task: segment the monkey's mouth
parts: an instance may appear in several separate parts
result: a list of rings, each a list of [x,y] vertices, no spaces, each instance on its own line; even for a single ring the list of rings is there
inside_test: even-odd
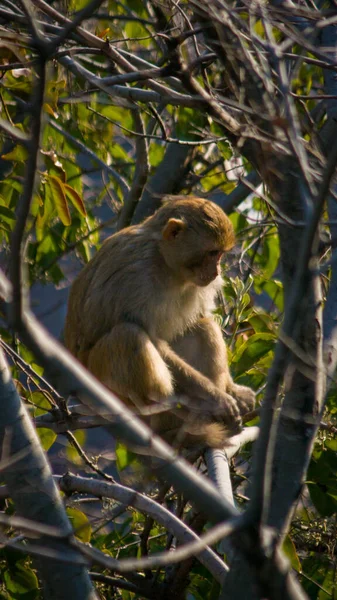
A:
[[[214,281],[217,277],[217,275],[211,275],[213,276],[208,275],[204,275],[199,273],[200,274],[194,274],[194,284],[200,287],[205,287],[207,286]]]

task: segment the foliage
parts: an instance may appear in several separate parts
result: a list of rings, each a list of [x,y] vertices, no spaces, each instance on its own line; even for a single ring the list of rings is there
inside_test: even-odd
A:
[[[148,80],[114,83],[116,95],[107,78],[101,85],[98,78],[118,77],[122,71],[112,57],[96,46],[84,52],[87,41],[74,31],[64,42],[67,53],[57,47],[48,67],[42,118],[42,130],[36,184],[27,225],[26,265],[31,288],[39,284],[57,289],[66,286],[100,246],[104,238],[111,233],[125,205],[142,158],[136,145],[141,135],[135,125],[134,112],[139,111],[147,138],[148,181],[164,163],[168,146],[186,143],[186,167],[169,191],[205,196],[224,203],[239,183],[239,177],[249,174],[254,167],[244,154],[240,157],[215,116],[206,111],[196,102],[189,105],[142,100],[141,91],[154,91]],[[232,255],[227,256],[223,270],[225,303],[217,309],[215,317],[220,320],[228,345],[232,372],[236,382],[253,387],[262,399],[284,311],[284,294],[281,279],[278,213],[266,195],[251,193],[245,203],[235,207],[230,215],[238,242]],[[337,468],[335,430],[331,422],[337,410],[335,388],[331,388],[322,429],[316,443],[303,492],[283,547],[311,600],[336,597],[335,551],[337,492]],[[20,205],[29,153],[19,134],[31,132],[30,114],[36,62],[35,44],[28,43],[20,7],[8,23],[7,32],[0,45],[1,88],[0,92],[1,116],[17,133],[17,138],[0,129],[0,239],[3,263],[8,264],[12,235]],[[180,18],[145,1],[137,0],[124,4],[111,0],[103,3],[98,16],[84,25],[99,40],[112,43],[133,68],[125,71],[131,73],[139,68],[136,58],[144,61],[142,68],[169,65],[168,71],[150,79],[178,94],[188,94],[168,58],[174,51],[172,40]],[[97,499],[93,515],[79,494],[64,498],[77,537],[107,554],[120,559],[153,554],[171,546],[174,539],[163,527],[135,509],[110,501]],[[9,358],[17,388],[35,420],[50,415],[57,424],[68,417],[65,403],[43,378],[43,370],[30,350],[12,332],[2,311],[1,341]],[[152,477],[145,473],[132,451],[118,444],[114,461],[124,482],[156,498],[192,526],[196,517],[190,504],[171,490],[164,495]],[[0,598],[33,600],[41,597],[33,563],[13,548],[3,546],[0,552]],[[102,598],[152,598],[147,582],[151,580],[161,594],[183,576],[184,564],[128,578],[119,575],[112,585],[108,577],[97,584]],[[227,75],[202,37],[189,37],[181,52],[187,61],[196,60],[196,80],[207,89],[228,90]],[[317,131],[308,131],[307,114],[317,103],[304,97],[323,86],[323,68],[304,60],[292,82],[292,93],[305,96],[298,99],[298,115],[309,145]],[[192,561],[182,581],[189,599],[218,598],[218,586],[209,572],[198,561]],[[93,457],[84,432],[76,434],[78,446],[86,448],[85,456],[68,440],[63,465],[98,476],[99,456]],[[252,449],[246,447],[232,463],[237,504],[243,509],[247,502],[247,478],[250,472]],[[53,464],[65,437],[47,426],[38,428],[41,443]],[[256,17],[253,30],[264,45],[268,37],[261,18]],[[117,94],[118,86],[138,94],[136,103]],[[68,7],[69,16],[87,4],[73,0]],[[193,19],[193,7],[184,2],[183,20]],[[96,574],[111,574],[105,567],[92,565]],[[14,512],[10,500],[3,501],[6,515]],[[15,529],[9,526],[3,533],[15,540]],[[198,48],[211,56],[202,64]],[[63,14],[64,3],[54,2],[53,6]],[[294,42],[291,50],[297,57],[301,50]],[[85,78],[76,69],[76,63],[85,70]],[[51,26],[45,26],[49,36],[55,35]],[[257,423],[258,413],[254,414],[249,424]],[[166,15],[166,31],[160,25]],[[160,36],[171,42],[166,48]]]

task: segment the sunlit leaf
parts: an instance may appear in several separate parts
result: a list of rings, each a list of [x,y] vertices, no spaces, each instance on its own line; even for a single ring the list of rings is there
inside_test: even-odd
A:
[[[72,507],[67,507],[67,513],[71,523],[74,530],[75,536],[82,541],[86,543],[90,541],[91,535],[91,526],[87,516],[84,513],[77,509]]]
[[[90,244],[88,240],[84,240],[83,242],[78,244],[76,249],[77,249],[78,254],[82,257],[85,263],[88,263],[92,257],[91,249]]]
[[[282,547],[282,549],[285,554],[289,560],[291,564],[292,568],[299,572],[301,571],[301,563],[299,559],[298,555],[296,551],[296,548],[290,536],[288,535],[287,535],[284,540]]]
[[[16,161],[21,162],[25,161],[28,157],[28,151],[24,146],[20,145],[16,145],[11,151],[5,154],[1,155],[1,158],[8,161]]]
[[[71,442],[70,441],[67,445],[66,451],[67,459],[77,465],[81,465],[83,462],[83,460],[79,454],[78,450],[77,450]],[[76,440],[82,447],[85,442],[86,436],[86,435],[85,431],[81,430],[76,430],[78,431],[73,432],[73,434]]]
[[[325,442],[325,447],[328,448],[334,452],[337,452],[337,439],[335,438],[330,438],[332,439],[327,439]]]
[[[52,198],[56,207],[59,217],[63,224],[67,226],[71,224],[71,217],[66,197],[66,193],[64,185],[60,178],[55,176],[50,176],[47,178],[46,185],[50,186]]]
[[[67,198],[71,201],[74,206],[82,216],[86,217],[86,211],[82,198],[73,187],[65,183],[64,186]]]
[[[58,118],[58,115],[48,103],[44,103],[43,108],[46,113],[54,117],[54,118]]]
[[[135,461],[137,460],[136,455],[129,450],[122,442],[117,442],[115,451],[117,467],[119,471],[123,470]]]
[[[98,37],[102,39],[111,31],[110,28],[111,27],[104,28],[106,29],[101,30],[98,28],[97,28],[95,33]]]
[[[234,366],[236,375],[243,373],[249,369],[254,364],[273,349],[275,344],[275,335],[268,333],[258,333],[248,338],[240,347],[233,357],[233,366]]]
[[[45,394],[39,391],[35,391],[30,394],[29,397],[30,400],[35,406],[34,412],[35,416],[42,414],[44,414],[52,408],[50,401],[46,398]]]
[[[42,446],[45,451],[48,451],[53,444],[57,438],[57,435],[53,430],[45,428],[37,428],[37,432]]]

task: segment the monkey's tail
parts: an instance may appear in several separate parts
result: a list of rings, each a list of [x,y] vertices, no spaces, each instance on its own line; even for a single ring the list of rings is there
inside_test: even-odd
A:
[[[230,435],[229,430],[222,424],[217,422],[205,423],[195,423],[187,422],[176,428],[170,432],[166,432],[165,438],[175,447],[180,448],[193,448],[206,446],[212,448],[223,448]]]

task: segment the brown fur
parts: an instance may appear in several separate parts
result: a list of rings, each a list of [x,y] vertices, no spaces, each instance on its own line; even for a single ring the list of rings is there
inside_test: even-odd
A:
[[[127,399],[140,410],[143,405],[177,397],[176,407],[152,417],[151,424],[170,441],[185,445],[204,444],[215,447],[222,447],[229,430],[239,429],[241,415],[251,410],[254,404],[254,393],[248,388],[234,384],[229,373],[226,350],[221,331],[212,318],[211,314],[221,281],[218,275],[221,254],[235,243],[231,222],[221,209],[211,202],[197,198],[178,198],[167,201],[159,210],[140,225],[129,227],[107,239],[100,250],[81,272],[71,289],[65,329],[65,342],[70,351],[109,388]]]

